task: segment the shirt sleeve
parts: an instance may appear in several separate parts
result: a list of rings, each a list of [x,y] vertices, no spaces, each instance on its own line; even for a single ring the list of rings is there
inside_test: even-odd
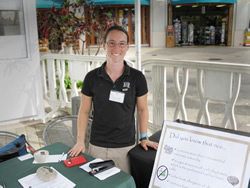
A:
[[[139,97],[145,95],[147,92],[148,94],[148,90],[147,83],[145,76],[141,73],[143,72],[139,72],[138,79],[136,83],[136,97]]]
[[[88,96],[92,96],[93,95],[91,89],[91,84],[92,86],[91,81],[91,75],[89,71],[85,77],[83,81],[83,86],[81,91],[84,95]]]

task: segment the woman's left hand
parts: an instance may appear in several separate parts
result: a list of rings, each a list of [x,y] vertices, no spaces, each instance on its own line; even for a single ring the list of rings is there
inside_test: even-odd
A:
[[[158,144],[159,143],[148,140],[143,140],[141,141],[141,145],[147,152],[148,148],[149,147],[150,147],[156,150],[158,149]]]

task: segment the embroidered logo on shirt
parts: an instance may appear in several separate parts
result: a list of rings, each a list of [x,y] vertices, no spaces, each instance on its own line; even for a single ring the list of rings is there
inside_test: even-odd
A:
[[[130,82],[124,82],[123,84],[123,88],[130,88]]]

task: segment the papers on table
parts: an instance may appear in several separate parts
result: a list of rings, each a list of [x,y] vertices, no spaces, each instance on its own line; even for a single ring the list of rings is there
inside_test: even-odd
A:
[[[75,184],[61,174],[52,167],[50,168],[54,169],[57,173],[57,175],[56,179],[49,181],[48,182],[40,180],[37,176],[36,173],[29,175],[18,180],[18,181],[23,187],[24,188],[31,188],[29,187],[36,188],[46,188],[44,187],[51,188],[49,187],[58,188],[71,188],[75,187]]]
[[[103,172],[99,173],[95,175],[94,176],[100,180],[104,180],[109,177],[114,175],[120,172],[120,169],[116,167],[114,167],[112,168],[107,170]],[[90,172],[91,171],[91,167],[90,169],[89,164],[91,163],[104,161],[103,160],[98,158],[96,159],[91,161],[79,167],[81,168],[87,172]]]
[[[49,155],[49,156],[45,163],[54,163],[62,161],[67,159],[67,154],[61,154],[57,155]],[[22,161],[32,158],[33,158],[33,155],[29,153],[30,154],[28,154],[18,157],[19,160]],[[33,164],[38,164],[38,163],[34,158]]]
[[[21,161],[23,161],[28,159],[33,158],[33,155],[29,153],[30,154],[23,155],[17,158]]]
[[[67,154],[61,155],[63,154],[58,154],[60,155],[49,155],[48,158],[45,163],[54,163],[62,161],[67,159]],[[33,164],[38,164],[36,160],[34,158]]]

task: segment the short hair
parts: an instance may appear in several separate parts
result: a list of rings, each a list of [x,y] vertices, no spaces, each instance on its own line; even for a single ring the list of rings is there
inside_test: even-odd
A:
[[[127,38],[127,43],[129,43],[129,37],[128,33],[122,26],[118,25],[114,25],[110,27],[109,27],[106,32],[104,36],[104,43],[106,43],[106,40],[108,35],[111,31],[116,30],[121,31],[126,34]]]

